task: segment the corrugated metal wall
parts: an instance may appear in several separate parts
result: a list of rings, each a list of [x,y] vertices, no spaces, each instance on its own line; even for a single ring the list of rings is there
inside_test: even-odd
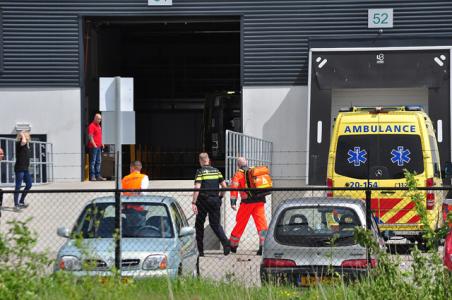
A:
[[[147,7],[147,0],[24,0],[4,1],[0,0],[1,16],[3,32],[0,83],[1,87],[24,86],[79,86],[79,43],[79,16],[84,14],[97,15],[147,15],[151,16],[164,15],[243,15],[243,84],[247,86],[256,85],[298,85],[307,83],[308,55],[308,41],[310,37],[335,36],[353,37],[360,36],[377,37],[376,31],[367,29],[367,8],[394,7],[394,29],[386,29],[384,36],[401,37],[411,34],[430,36],[437,34],[450,34],[452,30],[452,1],[439,1],[435,0],[415,1],[402,0],[394,1],[310,0],[177,0],[173,0],[173,7]]]

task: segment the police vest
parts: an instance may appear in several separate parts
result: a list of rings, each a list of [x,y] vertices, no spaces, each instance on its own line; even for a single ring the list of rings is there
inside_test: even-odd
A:
[[[137,190],[141,189],[142,180],[147,175],[142,174],[138,172],[135,172],[128,175],[122,179],[122,188],[124,189],[133,190]],[[127,196],[139,195],[139,193],[137,192],[124,192],[123,194]]]

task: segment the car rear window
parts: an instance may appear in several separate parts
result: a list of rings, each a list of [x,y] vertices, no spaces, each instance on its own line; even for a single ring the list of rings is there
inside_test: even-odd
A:
[[[172,222],[166,206],[162,204],[145,203],[142,202],[138,203],[123,203],[121,212],[122,228],[122,236],[134,238],[171,238],[174,236]],[[100,203],[88,205],[81,214],[73,231],[86,239],[93,238],[112,238],[115,231],[115,207],[113,203]]]
[[[277,222],[275,230],[275,239],[282,244],[295,246],[312,247],[347,246],[356,244],[354,237],[354,228],[361,225],[359,218],[355,211],[351,208],[328,206],[316,206],[314,207],[296,207],[285,209],[280,215]]]
[[[422,151],[421,140],[419,135],[401,135],[372,134],[368,135],[344,135],[339,137],[337,145],[335,165],[335,172],[339,175],[359,179],[399,179],[404,178],[404,169],[420,174],[424,172],[424,167]]]

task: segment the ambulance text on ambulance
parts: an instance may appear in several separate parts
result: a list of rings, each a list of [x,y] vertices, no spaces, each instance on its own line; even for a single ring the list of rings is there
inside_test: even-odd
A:
[[[416,126],[414,125],[356,125],[352,126],[346,126],[344,132],[345,133],[415,133],[416,131]]]

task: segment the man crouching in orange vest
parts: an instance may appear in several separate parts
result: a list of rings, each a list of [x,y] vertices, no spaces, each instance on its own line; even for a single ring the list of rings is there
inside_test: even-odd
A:
[[[147,189],[149,185],[149,179],[147,175],[141,173],[142,165],[140,161],[133,161],[130,165],[130,174],[126,176],[122,179],[122,189],[127,190],[134,190]],[[142,195],[145,193],[139,192],[124,192],[123,194],[126,196],[133,196]]]
[[[259,250],[257,251],[257,255],[262,255],[262,248],[268,228],[264,207],[265,201],[265,196],[253,197],[247,192],[240,192],[241,203],[236,217],[236,224],[231,234],[230,240],[231,246],[231,252],[236,253],[239,242],[251,215],[253,217],[259,236]],[[237,162],[238,170],[233,177],[231,183],[231,188],[247,188],[246,177],[246,172],[248,169],[246,158],[240,157]],[[236,210],[237,197],[239,193],[238,191],[231,191],[231,206],[233,210]]]

